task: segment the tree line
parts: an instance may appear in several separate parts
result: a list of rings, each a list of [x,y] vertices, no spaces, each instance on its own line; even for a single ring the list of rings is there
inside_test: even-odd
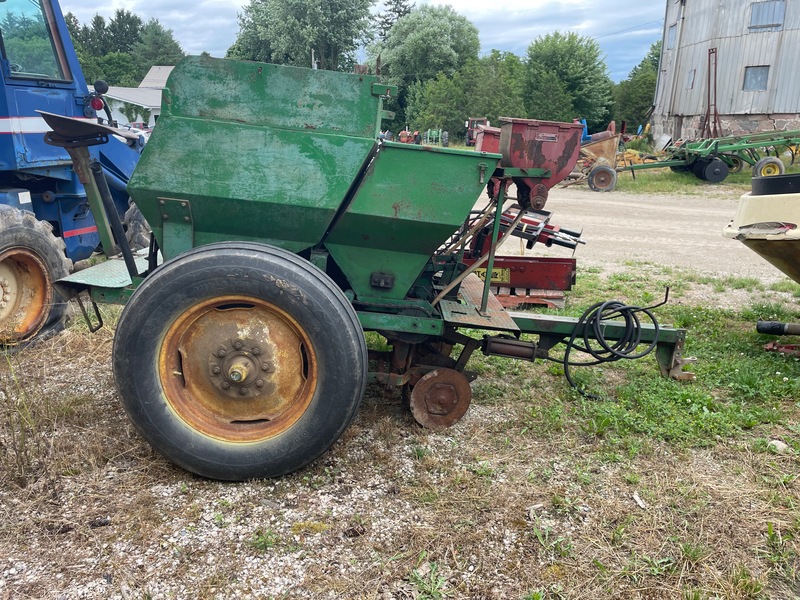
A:
[[[65,19],[86,80],[90,83],[101,78],[111,86],[137,87],[153,65],[175,65],[185,54],[178,42],[174,39],[172,30],[165,29],[155,17],[146,22],[139,16],[124,9],[118,9],[108,21],[97,13],[88,24],[81,24],[74,14],[66,13]]]
[[[226,55],[231,58],[352,71],[358,49],[365,46],[370,70],[382,74],[383,80],[399,85],[399,94],[386,107],[397,115],[388,127],[417,129],[440,128],[460,133],[467,117],[486,117],[495,121],[501,116],[567,121],[577,117],[586,119],[591,131],[604,129],[611,119],[624,120],[634,127],[643,122],[653,99],[661,42],[654,43],[647,56],[620,85],[611,81],[598,43],[591,37],[557,31],[533,40],[523,57],[495,50],[481,57],[477,27],[449,6],[424,5],[417,7],[408,0],[386,0],[383,11],[373,16],[370,11],[373,0],[250,0],[239,17],[240,32]]]
[[[382,80],[399,86],[399,96],[390,100],[386,108],[395,112],[395,120],[383,124],[396,131],[408,126],[412,129],[444,129],[458,137],[468,117],[486,117],[495,122],[502,116],[564,121],[585,117],[591,132],[604,129],[610,120],[624,120],[634,127],[645,122],[655,89],[661,41],[655,43],[640,64],[618,85],[611,81],[597,40],[571,32],[555,32],[533,39],[524,56],[496,50],[480,57],[479,29],[449,6],[424,5],[417,7],[408,0],[385,0],[381,13],[370,12],[375,0],[250,0],[239,16],[239,33],[225,55],[230,58],[352,72],[360,49],[365,49],[369,71],[381,74]],[[99,14],[83,26],[71,13],[65,16],[87,80],[103,78],[111,85],[136,86],[152,65],[174,65],[185,54],[171,34],[155,18],[145,23],[139,16],[120,8],[108,22]]]

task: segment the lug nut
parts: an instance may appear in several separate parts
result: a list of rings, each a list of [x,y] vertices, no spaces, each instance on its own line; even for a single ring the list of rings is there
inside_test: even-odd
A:
[[[243,345],[241,341],[236,341],[235,343],[234,341],[233,347],[237,350],[241,350],[243,346]]]
[[[255,346],[252,349],[252,354],[256,355],[260,355],[261,354],[261,350],[259,347]]]
[[[243,387],[239,389],[239,394],[241,395],[245,395],[249,392],[247,392],[247,388]]]
[[[256,386],[260,388],[263,387],[264,383],[265,382],[261,379],[258,379],[256,382]]]
[[[225,349],[221,349],[217,351],[217,356],[221,358],[225,356],[226,355],[226,351]]]
[[[230,388],[230,384],[227,382],[222,382],[221,387],[226,390]]]
[[[214,366],[212,369],[212,373],[216,375],[220,373],[221,372],[221,368],[218,366]]]

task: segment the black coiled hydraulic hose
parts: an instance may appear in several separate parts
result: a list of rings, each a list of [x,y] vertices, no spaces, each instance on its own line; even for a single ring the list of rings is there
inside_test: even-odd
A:
[[[628,306],[617,300],[596,303],[585,311],[580,318],[567,343],[563,359],[557,362],[563,363],[565,376],[571,386],[584,396],[595,399],[600,397],[580,389],[571,377],[570,366],[580,366],[595,365],[625,359],[637,359],[645,356],[655,349],[658,342],[659,326],[652,310],[666,303],[670,294],[667,287],[664,300],[658,304],[647,307]],[[623,319],[625,327],[623,336],[611,343],[606,340],[604,334],[604,321]],[[641,324],[639,313],[643,314],[653,323],[654,331],[653,341],[642,351],[635,352],[641,343]],[[581,351],[591,356],[594,360],[583,362],[571,362],[569,358],[573,350]],[[579,337],[582,333],[582,346]],[[593,340],[597,345],[592,345]]]

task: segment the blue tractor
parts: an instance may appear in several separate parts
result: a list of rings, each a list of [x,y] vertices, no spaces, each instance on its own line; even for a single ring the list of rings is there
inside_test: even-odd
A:
[[[104,82],[97,82],[90,93],[83,75],[60,8],[56,0],[0,0],[0,70],[2,74],[0,98],[0,345],[7,347],[23,344],[60,326],[66,313],[66,304],[53,289],[52,283],[70,272],[74,263],[90,257],[100,247],[100,239],[83,184],[90,174],[75,173],[68,153],[62,148],[49,145],[43,139],[49,129],[37,110],[96,121],[100,110],[108,122],[111,114],[101,95],[108,90]],[[126,140],[110,135],[109,143],[90,148],[92,158],[100,164],[110,189],[117,212],[124,217],[129,208],[129,199],[125,187],[140,154],[145,139]]]

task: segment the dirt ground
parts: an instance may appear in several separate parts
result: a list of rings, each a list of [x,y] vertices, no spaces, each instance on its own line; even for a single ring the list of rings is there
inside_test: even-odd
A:
[[[560,381],[541,364],[518,363],[474,383],[473,402],[466,418],[445,432],[433,433],[416,426],[396,394],[372,385],[353,424],[327,454],[302,471],[274,480],[226,484],[197,478],[164,460],[141,439],[120,407],[111,372],[112,328],[91,335],[76,325],[36,347],[6,358],[0,369],[0,448],[7,458],[0,472],[0,599],[87,599],[368,598],[377,600],[587,598],[794,598],[800,591],[797,579],[771,580],[770,560],[785,566],[788,573],[800,572],[790,541],[767,536],[767,522],[786,531],[798,520],[797,456],[752,452],[748,441],[731,438],[707,448],[683,448],[644,439],[635,446],[617,447],[566,422],[573,409]],[[554,213],[552,224],[582,231],[587,243],[576,252],[580,265],[614,271],[641,262],[678,266],[709,274],[757,277],[766,282],[785,277],[737,242],[723,238],[720,232],[736,211],[734,195],[638,197],[570,188],[554,190],[546,208]],[[572,254],[554,247],[544,255]],[[10,477],[12,467],[26,477]]]

